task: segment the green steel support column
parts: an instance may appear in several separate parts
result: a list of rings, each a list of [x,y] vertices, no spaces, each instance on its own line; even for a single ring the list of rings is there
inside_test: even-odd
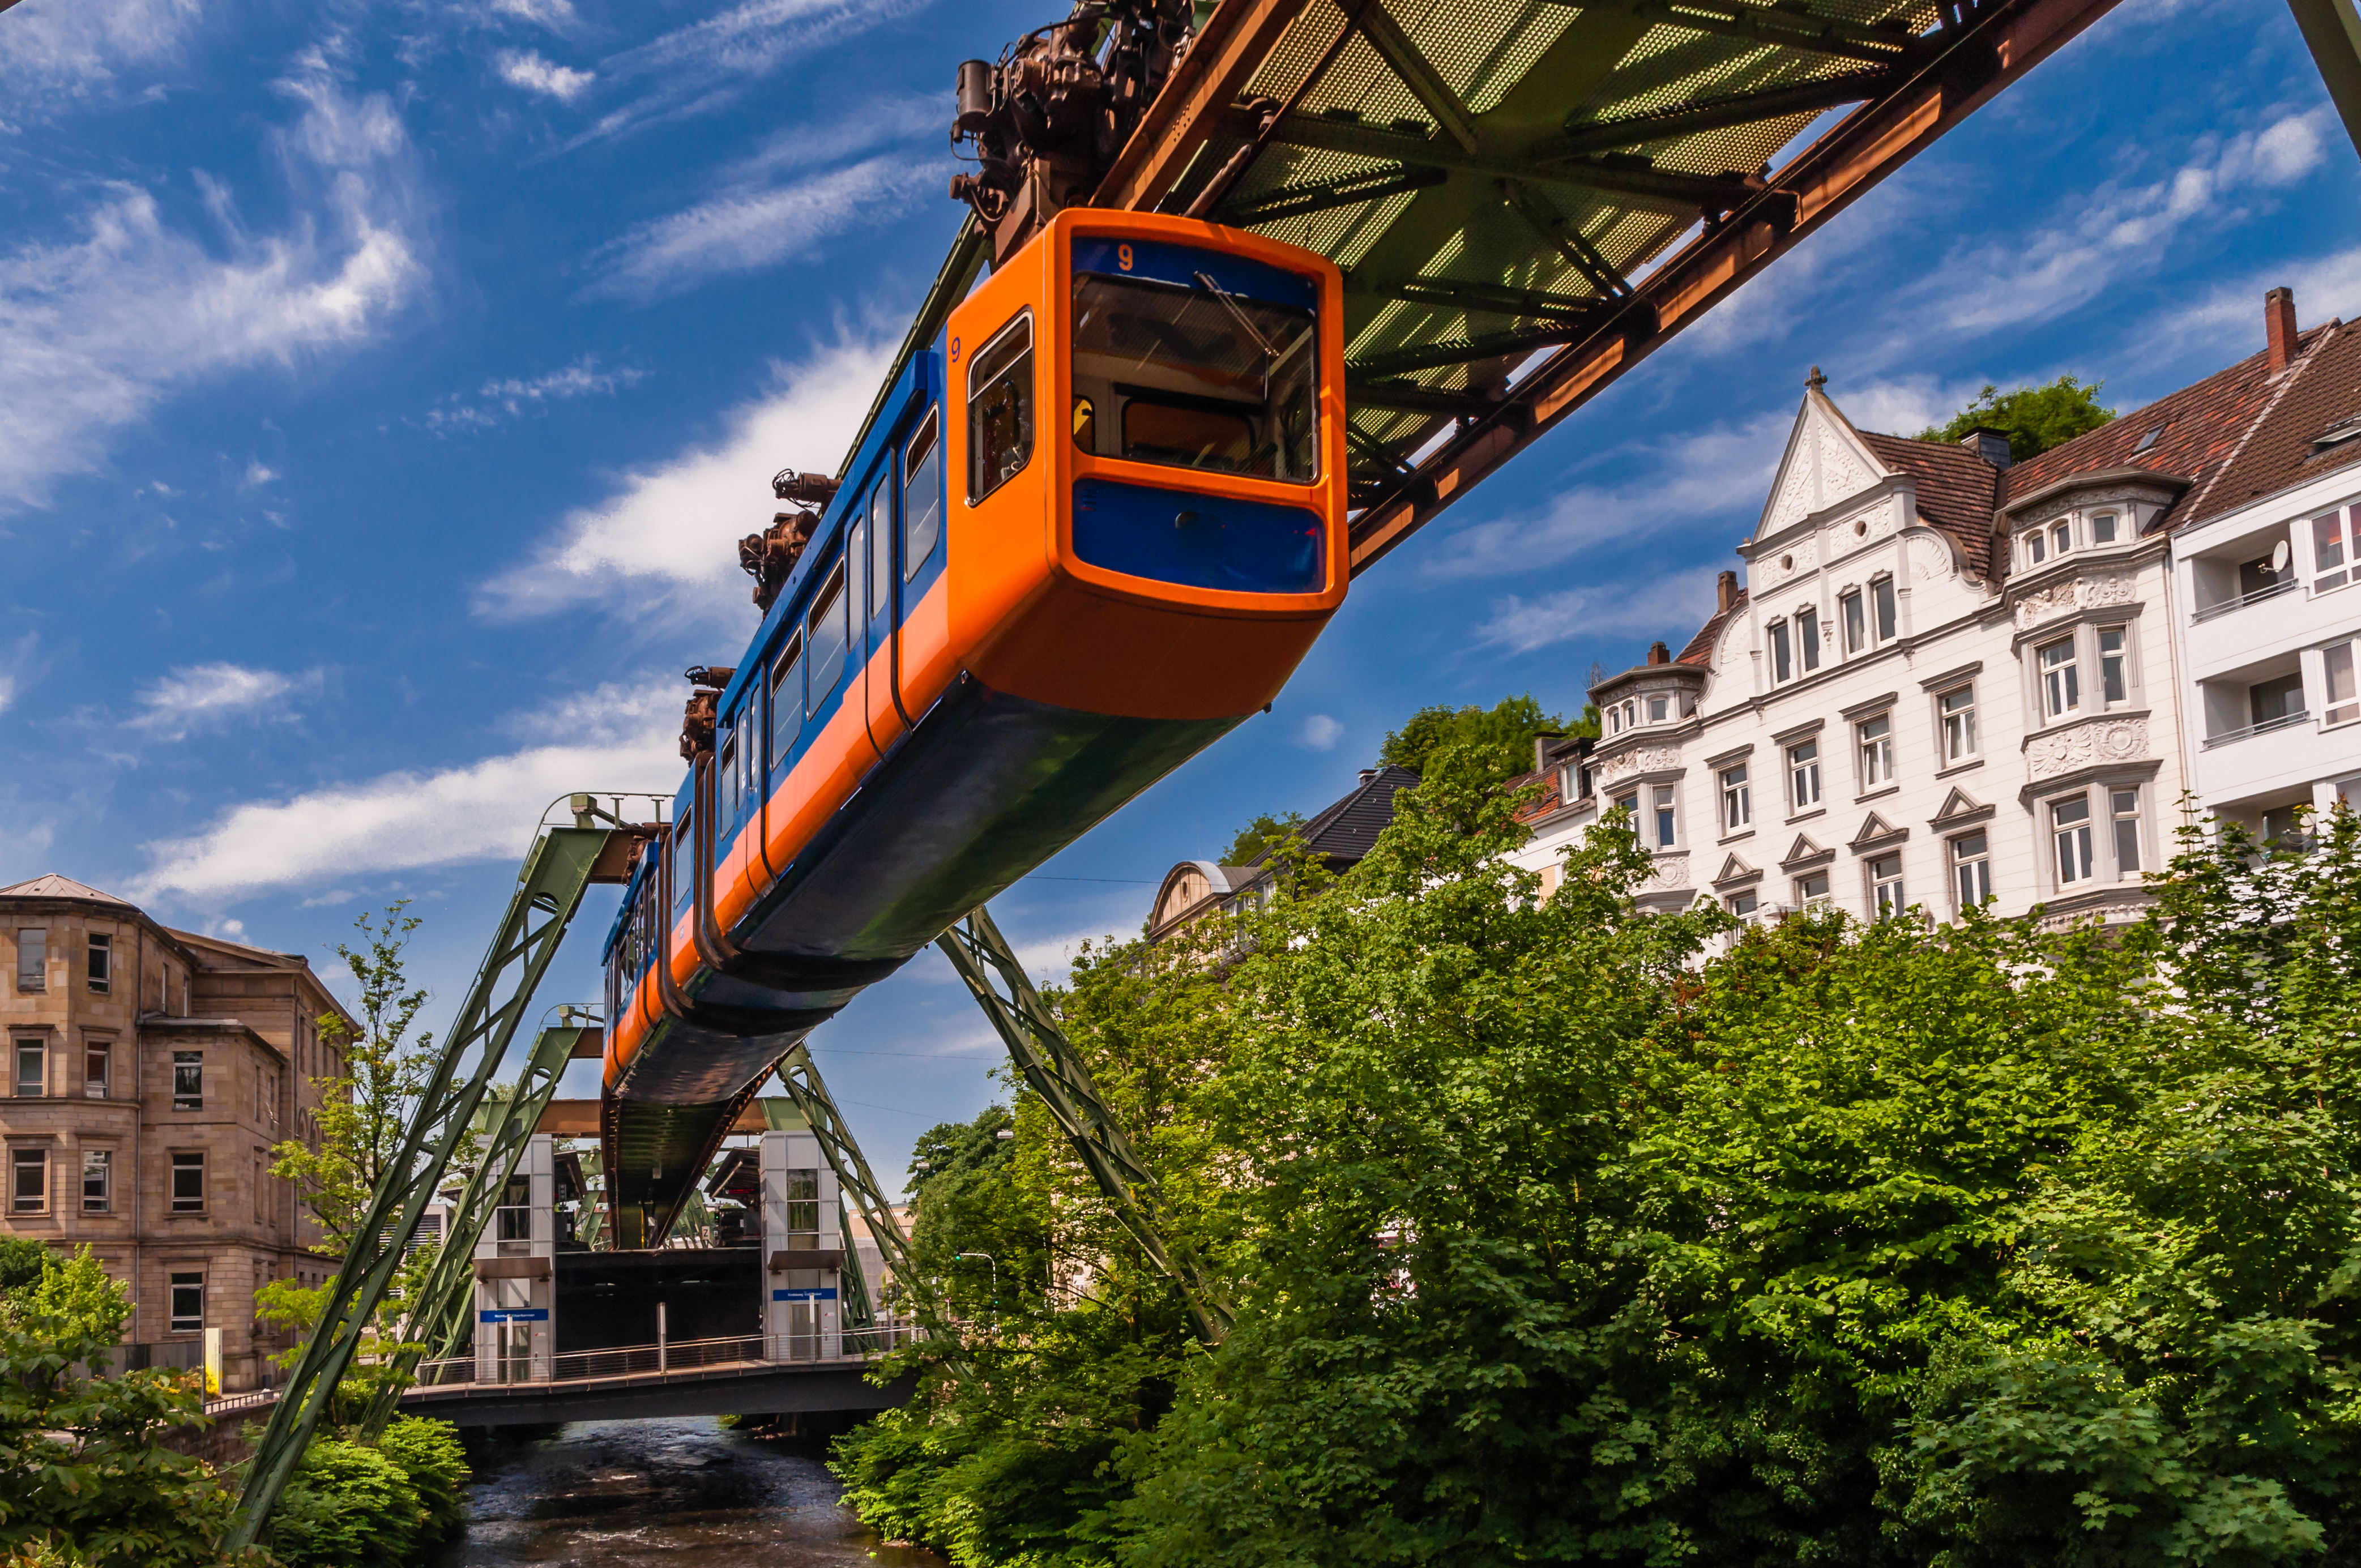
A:
[[[381,1433],[427,1353],[448,1356],[473,1327],[474,1253],[485,1224],[518,1166],[579,1039],[600,1031],[596,1022],[586,1025],[566,1024],[539,1031],[522,1073],[510,1093],[486,1099],[491,1125],[484,1129],[486,1144],[458,1198],[411,1321],[410,1343],[398,1353],[390,1375],[382,1380],[358,1426],[362,1441],[372,1441]]]
[[[582,827],[544,828],[526,857],[514,894],[421,1095],[387,1177],[378,1189],[334,1282],[320,1325],[305,1344],[255,1453],[236,1514],[222,1543],[226,1551],[251,1545],[314,1432],[339,1380],[344,1376],[457,1146],[469,1131],[478,1107],[582,897],[611,829]],[[462,1065],[473,1054],[475,1065],[463,1080]]]
[[[985,909],[980,906],[938,938],[938,944],[979,1002],[1030,1088],[1040,1097],[1108,1199],[1117,1219],[1151,1260],[1180,1289],[1198,1338],[1208,1345],[1217,1344],[1231,1327],[1232,1316],[1195,1261],[1175,1251],[1164,1239],[1159,1189],[1095,1086],[1088,1069],[1061,1031]]]
[[[840,1277],[844,1282],[842,1327],[849,1329],[869,1328],[874,1324],[875,1313],[864,1271],[861,1265],[858,1248],[852,1243],[850,1229],[850,1212],[842,1197],[842,1188],[840,1182],[840,1235],[846,1241],[845,1251],[852,1266],[840,1272]]]
[[[805,1046],[799,1043],[780,1061],[777,1070],[781,1081],[817,1138],[839,1182],[840,1198],[855,1206],[878,1243],[883,1261],[904,1284],[925,1319],[936,1319],[933,1301],[913,1266],[908,1244],[862,1153],[829,1094]]]
[[[2290,8],[2332,99],[2357,150],[2361,150],[2361,17],[2353,0],[2289,0]]]

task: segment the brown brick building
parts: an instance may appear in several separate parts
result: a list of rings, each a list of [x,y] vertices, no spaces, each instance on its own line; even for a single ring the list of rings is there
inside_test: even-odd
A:
[[[5,1050],[5,1085],[0,1085],[0,1140],[5,1143],[5,1231],[68,1249],[89,1244],[113,1277],[131,1283],[135,1313],[129,1337],[156,1364],[197,1365],[206,1329],[222,1330],[224,1388],[252,1388],[269,1374],[261,1356],[283,1345],[257,1336],[253,1294],[272,1278],[321,1279],[328,1261],[304,1250],[319,1234],[291,1185],[269,1175],[270,1146],[291,1135],[316,1139],[317,1080],[342,1076],[342,1055],[322,1039],[318,1020],[329,1014],[351,1021],[302,958],[168,929],[126,901],[53,873],[0,890],[0,1047]]]

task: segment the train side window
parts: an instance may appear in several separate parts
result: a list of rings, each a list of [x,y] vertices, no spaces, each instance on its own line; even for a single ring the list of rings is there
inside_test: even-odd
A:
[[[784,767],[787,762],[803,721],[803,638],[800,632],[792,638],[774,665],[771,689],[771,760],[774,767]]]
[[[939,411],[930,411],[906,449],[904,466],[904,569],[906,579],[915,576],[933,552],[941,532]]]
[[[692,844],[693,811],[680,812],[675,832],[672,856],[675,897],[674,915],[675,918],[688,907],[695,883],[691,870],[694,860]]]
[[[971,505],[980,500],[1023,469],[1029,458],[1034,439],[1033,326],[1029,310],[1021,314],[972,356],[968,374],[970,471],[967,488]]]
[[[844,667],[848,639],[845,562],[839,559],[817,597],[807,625],[809,670],[807,714],[814,714],[833,692]]]
[[[892,575],[892,477],[890,464],[873,493],[870,513],[872,521],[872,556],[869,573],[870,597],[870,615],[873,619],[884,613],[891,602]]]
[[[723,743],[717,765],[716,806],[717,809],[717,835],[723,826],[736,821],[739,810],[740,758],[738,739],[734,728]]]

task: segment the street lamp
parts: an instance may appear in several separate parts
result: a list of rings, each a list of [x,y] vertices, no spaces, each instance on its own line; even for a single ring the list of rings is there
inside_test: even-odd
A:
[[[963,1260],[974,1258],[983,1259],[991,1266],[992,1289],[992,1301],[996,1311],[997,1288],[996,1280],[996,1261],[992,1255],[978,1253],[961,1253],[955,1255],[955,1260]]]

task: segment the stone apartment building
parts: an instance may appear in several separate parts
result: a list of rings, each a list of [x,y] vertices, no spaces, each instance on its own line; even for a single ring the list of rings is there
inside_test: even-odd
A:
[[[1536,837],[1516,859],[1551,879],[1562,850],[1620,805],[1656,860],[1642,902],[1669,910],[1709,895],[1743,916],[1828,902],[1866,918],[1916,905],[1941,920],[1986,899],[2004,916],[2042,905],[2057,918],[2129,918],[2144,902],[2140,878],[2170,858],[2192,776],[2184,711],[2192,701],[2285,705],[2285,674],[2319,667],[2318,690],[2341,691],[2329,621],[2290,630],[2290,646],[2210,653],[2225,691],[2191,694],[2174,584],[2213,601],[2249,545],[2337,489],[2331,480],[2281,481],[2277,501],[2214,540],[2225,487],[2287,400],[2291,367],[2340,334],[2325,327],[2301,341],[2276,302],[2263,352],[2027,462],[2012,466],[2004,436],[1978,431],[1956,447],[1855,430],[1814,372],[1758,524],[1738,549],[1745,574],[1722,573],[1715,611],[1677,655],[1660,641],[1642,663],[1591,688],[1604,722],[1596,744],[1543,743],[1537,760],[1545,797],[1528,815]],[[2312,799],[2356,730],[2306,758],[2271,789]],[[2317,598],[2344,558],[2300,544]],[[2322,382],[2354,389],[2359,353]],[[2185,559],[2201,529],[2216,568]]]
[[[0,1135],[7,1148],[5,1230],[66,1249],[89,1245],[111,1275],[132,1288],[134,1361],[199,1365],[207,1330],[220,1330],[225,1389],[254,1387],[270,1375],[261,1356],[283,1346],[258,1336],[253,1293],[274,1277],[317,1283],[333,1265],[305,1250],[319,1235],[289,1184],[269,1176],[269,1147],[291,1135],[316,1140],[317,1080],[343,1075],[342,1057],[318,1030],[324,1014],[352,1021],[302,958],[170,929],[123,900],[54,873],[0,890],[0,1036],[7,1054]]]

